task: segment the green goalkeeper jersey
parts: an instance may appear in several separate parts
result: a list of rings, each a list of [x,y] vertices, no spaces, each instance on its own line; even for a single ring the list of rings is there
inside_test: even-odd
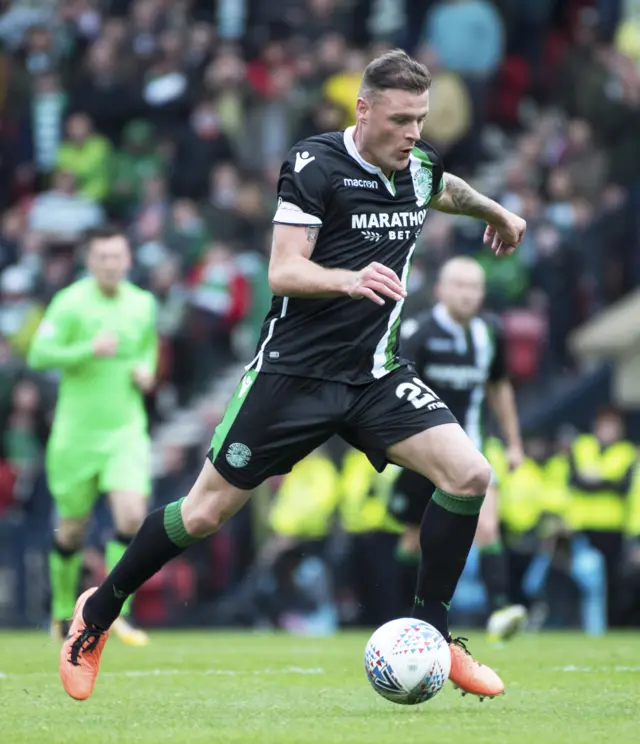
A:
[[[59,368],[62,373],[52,433],[52,441],[62,447],[70,446],[80,450],[104,451],[125,441],[125,437],[146,436],[147,424],[143,395],[133,381],[133,369],[142,365],[154,373],[157,359],[157,336],[155,326],[155,301],[153,295],[128,282],[123,282],[113,296],[103,294],[92,277],[78,281],[56,294],[46,312],[29,350],[28,364],[36,370]],[[117,349],[113,357],[95,357],[92,343],[100,332],[111,333],[117,340]]]

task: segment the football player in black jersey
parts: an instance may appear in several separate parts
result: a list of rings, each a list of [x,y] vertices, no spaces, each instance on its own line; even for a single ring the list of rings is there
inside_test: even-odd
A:
[[[451,682],[473,695],[494,697],[504,691],[503,681],[489,667],[476,663],[461,641],[450,638],[447,612],[474,538],[480,510],[491,476],[491,468],[444,404],[398,354],[399,329],[412,253],[428,209],[475,217],[486,222],[485,240],[498,256],[515,251],[527,227],[524,221],[444,170],[437,152],[419,137],[429,106],[430,77],[426,68],[397,49],[377,57],[365,70],[356,106],[356,125],[344,131],[312,137],[293,147],[283,164],[278,186],[279,206],[275,215],[269,281],[274,297],[254,359],[246,370],[213,437],[211,451],[189,495],[149,515],[123,557],[99,588],[89,590],[78,599],[68,638],[61,649],[60,672],[64,688],[73,698],[84,699],[92,692],[108,630],[126,598],[171,559],[216,530],[248,501],[253,489],[271,475],[282,474],[335,433],[366,454],[378,470],[391,461],[420,473],[438,486],[423,519],[420,538],[422,553],[413,615],[436,626],[451,644]]]
[[[413,361],[420,377],[448,406],[477,448],[483,449],[482,427],[485,395],[496,416],[505,440],[507,457],[510,467],[517,468],[523,462],[523,451],[514,392],[507,374],[503,334],[496,319],[480,313],[485,293],[485,280],[483,268],[471,257],[458,257],[450,260],[442,267],[436,289],[438,304],[414,319],[406,320],[402,328],[401,355]],[[488,633],[491,641],[504,641],[521,628],[526,619],[526,609],[520,605],[510,605],[508,599],[508,571],[500,537],[497,487],[493,481],[489,486],[480,514],[475,541],[480,554],[480,571],[490,610]],[[396,482],[389,511],[407,527],[398,545],[402,559],[420,559],[420,523],[425,509],[424,494],[435,490],[419,473],[404,469]]]

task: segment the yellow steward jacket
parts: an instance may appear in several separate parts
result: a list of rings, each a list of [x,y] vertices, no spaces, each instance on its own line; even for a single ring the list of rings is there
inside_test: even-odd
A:
[[[342,524],[345,531],[352,533],[363,533],[379,531],[401,533],[403,528],[388,512],[388,503],[392,492],[392,488],[399,471],[399,467],[390,465],[380,475],[373,467],[364,454],[356,450],[351,450],[344,456],[342,468],[340,510]]]
[[[570,459],[570,499],[568,513],[569,524],[575,530],[614,531],[623,531],[628,517],[628,497],[631,485],[631,479],[636,458],[636,448],[629,442],[623,440],[603,448],[595,435],[585,434],[578,437],[573,443]]]
[[[278,534],[305,539],[322,539],[330,532],[334,514],[340,498],[340,477],[337,469],[329,458],[323,455],[311,454],[297,464],[283,480],[271,510],[269,520],[271,528]]]

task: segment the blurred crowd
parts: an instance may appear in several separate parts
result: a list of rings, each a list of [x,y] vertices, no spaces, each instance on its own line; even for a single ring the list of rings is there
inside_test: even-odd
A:
[[[496,262],[481,249],[479,224],[433,213],[425,224],[411,277],[408,314],[431,302],[434,271],[450,255],[474,253],[487,269],[488,305],[502,314],[509,343],[509,369],[518,384],[552,379],[575,366],[564,343],[572,328],[640,283],[640,2],[631,0],[309,0],[0,0],[0,510],[47,500],[40,467],[55,395],[55,377],[33,378],[24,368],[25,353],[52,294],[83,274],[79,250],[85,230],[109,221],[125,227],[134,252],[133,280],[156,294],[161,347],[158,390],[148,403],[153,427],[206,391],[228,365],[250,358],[270,298],[266,272],[279,166],[289,147],[302,137],[351,125],[360,76],[367,62],[381,50],[400,45],[427,63],[434,77],[430,112],[423,134],[441,151],[446,167],[527,219],[530,230],[516,255]],[[157,490],[185,480],[190,453],[167,449],[167,472]]]

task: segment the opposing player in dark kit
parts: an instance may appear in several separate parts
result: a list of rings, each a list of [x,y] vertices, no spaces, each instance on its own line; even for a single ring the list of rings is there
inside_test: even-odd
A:
[[[378,57],[366,68],[356,106],[357,124],[345,131],[311,137],[293,148],[282,166],[268,279],[275,297],[265,322],[255,359],[249,365],[214,436],[208,458],[189,495],[149,515],[120,562],[97,590],[91,589],[79,598],[69,636],[60,656],[60,673],[65,690],[74,698],[85,699],[92,693],[109,628],[126,598],[169,561],[195,542],[213,533],[246,503],[253,489],[269,476],[288,472],[294,464],[336,433],[362,451],[380,471],[389,460],[421,473],[439,486],[428,505],[421,529],[422,557],[413,614],[433,624],[451,641],[452,681],[464,690],[485,697],[503,693],[503,683],[491,669],[474,661],[460,641],[452,641],[447,626],[448,607],[473,541],[480,510],[491,476],[491,468],[441,400],[427,390],[413,369],[398,358],[399,326],[412,254],[428,208],[477,217],[489,223],[484,237],[498,255],[515,249],[525,232],[525,222],[446,172],[435,150],[419,138],[428,111],[430,79],[427,69],[398,50]]]
[[[471,257],[459,257],[450,260],[442,267],[436,289],[439,301],[432,309],[404,322],[401,337],[401,355],[413,361],[421,380],[443,399],[478,449],[483,450],[482,423],[486,396],[495,413],[507,446],[506,453],[511,468],[522,464],[523,452],[514,392],[507,374],[503,334],[496,319],[481,313],[485,290],[485,279],[482,267]],[[509,604],[507,562],[502,548],[499,526],[497,485],[491,482],[480,515],[475,541],[480,554],[480,571],[490,610],[487,627],[490,641],[504,641],[518,631],[527,619],[524,606]],[[390,505],[391,514],[407,526],[399,544],[401,555],[412,562],[420,558],[420,524],[426,507],[425,494],[433,493],[435,486],[418,473],[405,468],[397,479]]]

